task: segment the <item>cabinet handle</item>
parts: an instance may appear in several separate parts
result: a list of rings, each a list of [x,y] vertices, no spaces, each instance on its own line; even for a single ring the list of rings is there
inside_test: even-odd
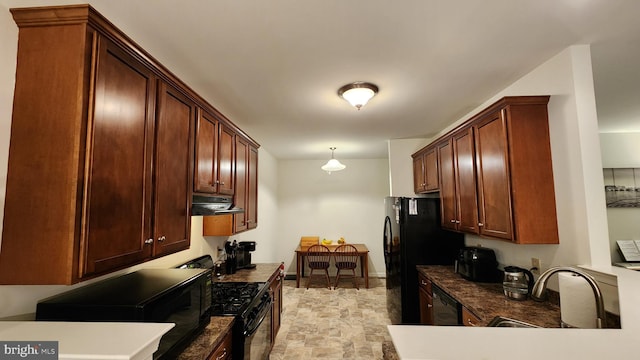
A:
[[[152,244],[154,240],[151,238],[147,239],[143,242],[146,244]]]
[[[461,223],[460,220],[455,220],[455,221],[456,224],[460,224]]]
[[[483,227],[485,225],[482,223],[478,223],[479,228],[480,227]]]
[[[433,307],[433,305],[431,304],[427,304],[427,308],[429,308],[429,309]]]
[[[427,283],[423,280],[420,280],[421,285],[425,285],[426,287]]]
[[[467,319],[467,324],[470,326],[475,326],[475,324],[474,321],[473,323],[471,319]]]
[[[455,219],[451,219],[450,222],[452,223],[456,223],[456,220]]]
[[[217,359],[215,360],[221,360],[225,358],[227,354],[227,349],[225,348],[227,347],[223,348],[223,353],[215,358]]]
[[[162,242],[166,240],[166,236],[162,236],[158,238],[158,242]]]

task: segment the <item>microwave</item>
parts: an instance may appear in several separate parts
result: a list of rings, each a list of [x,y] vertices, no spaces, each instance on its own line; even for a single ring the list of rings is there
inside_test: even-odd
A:
[[[161,338],[158,350],[154,354],[153,359],[175,359],[186,346],[206,327],[210,320],[212,277],[212,269],[144,269],[135,272],[101,281],[42,300],[37,304],[36,321],[122,322],[160,322],[175,323],[174,327]]]

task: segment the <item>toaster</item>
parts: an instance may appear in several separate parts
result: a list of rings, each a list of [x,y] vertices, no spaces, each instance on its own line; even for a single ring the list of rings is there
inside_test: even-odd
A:
[[[459,252],[458,256],[455,262],[455,271],[465,279],[476,282],[502,282],[502,277],[503,273],[498,269],[498,264],[495,253],[492,249],[479,247],[463,247]]]

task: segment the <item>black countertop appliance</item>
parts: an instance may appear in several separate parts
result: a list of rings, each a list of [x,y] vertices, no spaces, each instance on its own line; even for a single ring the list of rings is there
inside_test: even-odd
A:
[[[455,265],[456,272],[466,279],[471,281],[480,282],[489,282],[493,283],[502,282],[503,273],[498,268],[498,264],[494,250],[487,248],[470,246],[460,249]]]

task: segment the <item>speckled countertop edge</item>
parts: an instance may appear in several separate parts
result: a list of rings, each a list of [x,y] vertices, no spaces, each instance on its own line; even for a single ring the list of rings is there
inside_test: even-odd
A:
[[[221,343],[224,338],[232,328],[234,319],[232,316],[212,316],[209,324],[199,336],[195,338],[187,348],[182,352],[178,358],[180,360],[202,360],[207,358],[215,348]]]
[[[485,326],[496,316],[506,317],[549,328],[559,328],[561,323],[560,308],[548,301],[538,302],[529,299],[522,301],[508,299],[504,295],[501,283],[482,283],[465,280],[460,275],[455,273],[452,266],[424,265],[426,266],[417,266],[418,271],[427,277],[437,286],[450,295],[475,315],[481,319],[478,325]]]

